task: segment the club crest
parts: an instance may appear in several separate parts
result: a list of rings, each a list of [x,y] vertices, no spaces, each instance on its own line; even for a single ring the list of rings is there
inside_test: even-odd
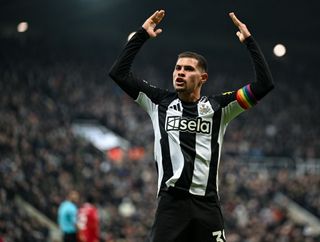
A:
[[[201,104],[199,108],[199,113],[200,115],[204,115],[210,112],[210,110],[211,110],[209,106],[205,104]]]

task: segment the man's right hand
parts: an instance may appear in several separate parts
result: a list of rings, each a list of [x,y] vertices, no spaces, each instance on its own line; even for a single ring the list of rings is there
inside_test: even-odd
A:
[[[151,38],[157,37],[162,31],[162,29],[155,29],[157,24],[158,25],[161,22],[165,14],[165,11],[163,10],[158,10],[146,20],[142,26],[144,28]]]

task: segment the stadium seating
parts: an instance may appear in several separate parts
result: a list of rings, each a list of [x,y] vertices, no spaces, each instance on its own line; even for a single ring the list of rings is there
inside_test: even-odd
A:
[[[94,63],[56,61],[48,64],[31,58],[23,63],[13,58],[8,64],[0,69],[0,190],[1,197],[0,214],[0,235],[7,241],[45,241],[48,237],[48,230],[27,215],[11,201],[18,194],[55,223],[57,215],[57,208],[69,189],[76,188],[83,196],[89,191],[94,191],[100,212],[103,241],[143,241],[151,225],[156,202],[156,173],[153,158],[153,130],[148,117],[133,101],[108,79],[105,67]],[[275,192],[281,191],[320,218],[319,186],[320,182],[319,174],[293,174],[282,176],[284,169],[274,173],[252,174],[249,169],[240,162],[236,162],[238,156],[258,157],[260,159],[267,157],[281,157],[300,158],[303,162],[320,157],[319,126],[314,124],[320,109],[318,90],[289,80],[298,76],[293,76],[278,75],[276,90],[255,108],[242,115],[231,124],[226,134],[220,174],[220,190],[226,225],[228,242],[253,241],[263,241],[317,242],[320,238],[308,234],[304,225],[298,224],[289,217],[285,208],[275,203],[273,199]],[[71,128],[73,121],[79,119],[93,119],[129,140],[132,146],[142,146],[146,150],[142,159],[130,159],[127,155],[116,161],[109,159],[107,155],[95,149],[90,143],[73,135]],[[230,86],[219,85],[219,80],[240,78],[220,74],[213,77],[213,84],[208,84],[208,89],[222,91]]]

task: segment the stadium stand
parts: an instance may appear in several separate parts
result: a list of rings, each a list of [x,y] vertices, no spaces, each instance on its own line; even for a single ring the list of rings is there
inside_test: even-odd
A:
[[[22,62],[17,58],[11,58],[0,70],[0,200],[0,238],[4,241],[47,241],[50,237],[48,228],[26,213],[13,200],[18,195],[52,221],[56,222],[58,206],[69,189],[75,188],[82,194],[93,190],[98,204],[101,220],[102,242],[123,241],[134,242],[143,241],[151,225],[156,201],[156,178],[153,157],[153,136],[151,124],[146,114],[142,111],[117,87],[107,77],[107,67],[94,63],[71,61],[58,61],[42,62],[35,58],[31,58]],[[275,194],[280,191],[320,219],[320,196],[319,192],[320,178],[316,165],[320,156],[319,127],[313,123],[320,110],[318,90],[319,83],[298,72],[284,75],[277,74],[277,89],[266,100],[231,124],[226,134],[220,174],[221,180],[220,189],[222,202],[225,215],[227,236],[229,242],[249,241],[254,242],[288,241],[293,242],[313,242],[320,241],[319,234],[309,233],[307,224],[300,224],[290,217],[286,207],[275,202]],[[144,156],[136,158],[130,157],[127,153],[115,159],[98,150],[84,139],[75,136],[71,128],[73,121],[79,119],[93,119],[130,141],[132,147],[144,147]],[[290,168],[279,165],[278,169],[271,172],[267,169],[262,169],[258,172],[250,169],[251,159],[276,165],[284,158],[291,161]],[[220,74],[212,77],[213,81],[207,89],[222,91],[233,87],[224,85],[222,80],[233,79],[237,80],[241,77]],[[297,173],[297,162],[314,164],[309,172]],[[302,79],[314,84],[314,87],[289,81],[293,79]]]

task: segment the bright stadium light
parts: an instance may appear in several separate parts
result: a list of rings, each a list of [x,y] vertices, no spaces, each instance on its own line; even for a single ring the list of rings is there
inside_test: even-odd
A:
[[[286,47],[282,44],[278,44],[274,46],[273,51],[274,55],[278,57],[283,57],[286,53]]]
[[[28,29],[28,23],[26,22],[20,22],[17,26],[17,30],[19,33],[26,32]]]

